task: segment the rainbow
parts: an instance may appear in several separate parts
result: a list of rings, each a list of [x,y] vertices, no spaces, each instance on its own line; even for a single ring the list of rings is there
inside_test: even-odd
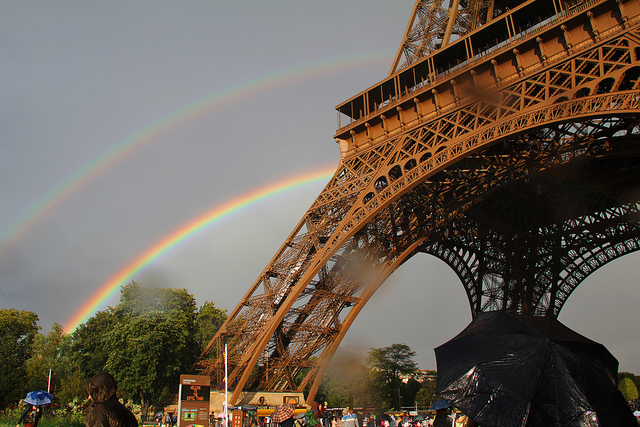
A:
[[[107,301],[119,291],[121,286],[134,275],[139,272],[188,238],[222,220],[249,207],[278,195],[312,184],[328,181],[335,171],[335,166],[319,169],[274,182],[236,197],[220,204],[182,225],[159,240],[133,259],[103,284],[99,288],[83,305],[80,309],[69,318],[63,328],[67,333],[71,332],[83,323],[97,311],[106,305]]]
[[[61,183],[35,204],[0,235],[0,257],[9,246],[67,200],[87,186],[93,180],[127,157],[133,154],[152,141],[163,135],[216,109],[223,108],[229,104],[277,87],[347,69],[354,67],[370,65],[389,60],[389,52],[369,52],[354,56],[341,56],[312,62],[302,63],[268,73],[206,96],[163,117],[118,143]]]

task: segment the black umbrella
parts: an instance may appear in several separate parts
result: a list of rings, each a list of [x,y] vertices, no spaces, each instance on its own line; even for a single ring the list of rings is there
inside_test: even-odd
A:
[[[437,364],[437,394],[484,427],[498,426],[503,427],[591,426],[606,427],[637,426],[629,408],[617,387],[617,361],[605,347],[576,333],[552,317],[514,315],[501,311],[479,313],[463,331],[450,341],[435,349]]]

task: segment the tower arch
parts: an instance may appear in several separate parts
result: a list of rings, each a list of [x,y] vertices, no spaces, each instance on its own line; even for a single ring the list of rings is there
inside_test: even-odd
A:
[[[472,313],[496,308],[525,313],[557,316],[570,294],[593,270],[638,248],[639,236],[637,223],[640,139],[638,75],[640,39],[640,4],[624,2],[626,21],[606,18],[619,13],[617,2],[588,2],[589,16],[579,8],[555,13],[549,1],[531,0],[513,9],[485,10],[484,24],[427,55],[418,54],[385,80],[335,108],[351,120],[334,135],[343,149],[337,171],[205,350],[193,369],[212,378],[213,384],[221,384],[223,343],[230,347],[228,384],[235,390],[230,403],[236,403],[243,388],[269,390],[308,390],[312,400],[327,365],[356,316],[387,277],[415,254],[423,252],[437,256],[453,268],[465,288]],[[489,48],[484,43],[495,34],[508,38]],[[544,11],[544,21],[531,20],[529,11]],[[495,30],[502,19],[510,31]],[[307,372],[302,380],[296,379],[303,370]],[[473,43],[482,41],[480,52]]]

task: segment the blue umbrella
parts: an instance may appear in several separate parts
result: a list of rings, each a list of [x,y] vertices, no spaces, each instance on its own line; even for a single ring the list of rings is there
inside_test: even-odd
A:
[[[443,399],[440,399],[434,403],[431,407],[430,409],[433,410],[437,411],[443,409],[450,408],[451,406],[448,402]]]
[[[53,394],[44,391],[38,390],[39,391],[34,391],[27,393],[26,397],[24,398],[24,402],[31,405],[38,406],[49,404],[51,404],[53,400]]]

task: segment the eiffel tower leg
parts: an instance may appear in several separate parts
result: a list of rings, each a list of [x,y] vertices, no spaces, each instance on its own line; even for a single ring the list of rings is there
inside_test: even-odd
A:
[[[638,218],[640,108],[640,5],[630,1],[585,3],[559,15],[555,3],[538,0],[504,11],[495,5],[492,21],[424,58],[419,56],[378,84],[337,107],[338,113],[351,120],[336,133],[343,155],[336,173],[254,283],[196,363],[194,370],[220,382],[221,344],[229,344],[231,403],[237,403],[243,389],[311,391],[306,399],[312,400],[328,363],[359,311],[385,279],[418,251],[430,253],[444,260],[456,271],[467,293],[472,314],[493,309],[557,316],[568,296],[596,268],[639,247]],[[496,36],[509,38],[494,46],[481,45]],[[530,20],[531,12],[543,14],[540,23]],[[471,16],[469,10],[460,12],[461,19]]]

